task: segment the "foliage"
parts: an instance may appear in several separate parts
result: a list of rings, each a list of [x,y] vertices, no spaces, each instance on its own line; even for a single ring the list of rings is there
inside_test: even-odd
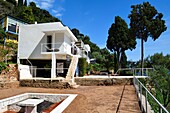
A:
[[[92,65],[92,70],[96,71],[100,71],[101,69],[101,68],[100,64],[96,63]]]
[[[3,38],[7,35],[6,34],[4,30],[0,24],[0,40],[5,39]]]
[[[92,69],[92,64],[88,64],[87,62],[86,66],[87,64],[86,71],[88,75]]]
[[[170,66],[170,55],[164,55],[161,53],[157,53],[151,56],[149,56],[144,60],[145,62],[145,66],[148,67],[153,67],[155,70],[153,74],[153,72],[149,73],[150,78],[144,82],[146,83],[144,84],[149,84],[150,87],[149,88],[153,95],[168,109],[169,105],[170,106],[169,102],[170,103],[170,72],[169,74]],[[155,101],[150,98],[148,98],[152,107],[155,111],[155,112],[159,112],[155,103]],[[136,64],[138,68],[140,60]]]
[[[154,6],[150,6],[152,5],[148,2],[144,2],[143,4],[132,5],[131,7],[132,9],[131,14],[127,17],[131,19],[130,20],[131,33],[137,37],[137,38],[141,39],[141,65],[143,68],[144,62],[144,49],[143,45],[144,41],[147,42],[148,37],[153,37],[151,38],[155,41],[161,34],[163,32],[167,29],[164,20],[162,20],[163,15],[162,13],[158,13]]]
[[[100,49],[97,45],[90,41],[90,37],[86,35],[85,37],[84,34],[80,33],[78,29],[75,28],[71,30],[74,35],[80,40],[82,40],[85,44],[89,44],[89,45],[91,49],[91,57],[96,59],[96,63],[98,63],[92,66],[93,68],[94,66],[93,70],[97,71],[106,70],[104,69],[110,70],[108,69],[113,68],[113,58],[114,58],[106,48]]]
[[[103,62],[104,58],[104,56],[99,52],[92,52],[92,55],[95,59],[96,57],[96,62],[100,64]]]
[[[105,68],[107,71],[108,71],[114,68],[114,54],[110,54],[110,52],[105,48],[104,48],[100,50],[101,55],[103,55],[103,58],[101,63],[104,71]]]
[[[16,6],[16,0],[5,0],[10,3],[11,3]]]
[[[90,37],[86,35],[85,37],[84,34],[80,33],[78,29],[74,28],[71,30],[72,32],[78,40],[82,40],[85,44],[89,44],[90,48],[91,46],[91,50],[92,54],[94,52],[100,52],[100,49],[97,45],[90,41]]]
[[[125,54],[124,51],[129,50],[127,49],[133,50],[131,49],[135,49],[136,43],[136,38],[133,36],[131,34],[127,24],[121,17],[117,16],[115,18],[115,23],[113,23],[109,29],[108,33],[107,46],[108,49],[113,52],[114,50],[115,60],[115,66],[118,66],[113,68],[115,68],[115,70],[116,72],[118,67],[119,69],[121,65],[121,61],[122,53]]]
[[[86,73],[86,69],[87,65],[86,58],[79,58],[78,66],[79,72],[79,76],[84,76]]]
[[[12,48],[13,50],[17,50],[18,46],[18,42],[15,40],[6,40],[6,46]]]
[[[29,6],[33,8],[36,8],[36,4],[34,2],[30,2]]]
[[[166,69],[167,67],[170,71],[170,55],[165,55],[164,57],[163,53],[156,53],[152,56],[150,56],[150,58],[149,62],[152,66],[156,65],[161,66],[166,66]]]
[[[144,60],[145,64],[144,62],[145,65],[143,65],[147,68],[150,68],[156,66],[154,65],[159,66],[166,66],[166,69],[167,67],[170,71],[170,55],[169,54],[165,55],[162,54],[164,53],[155,53],[154,55],[150,56],[149,56],[146,58]],[[138,62],[134,63],[135,67],[140,67],[140,61],[136,61]]]
[[[34,18],[33,12],[31,7],[22,6],[20,7],[15,7],[15,8],[14,12],[15,10],[14,16],[20,18],[29,23],[34,23],[35,19]]]
[[[2,55],[4,56],[9,53],[9,50],[5,49],[3,50],[1,50]]]
[[[155,69],[154,74],[150,74],[149,77],[150,75],[150,80],[149,78],[150,85],[154,85],[152,87],[156,88],[155,89],[154,94],[158,100],[162,103],[165,108],[167,108],[167,107],[170,103],[170,74],[168,72],[170,71],[164,66],[155,66]]]
[[[6,65],[7,66],[4,62],[0,62],[0,75],[2,71],[2,70],[6,69]]]
[[[4,17],[6,15],[11,15],[15,17],[19,18],[25,21],[26,22],[30,23],[34,23],[36,20],[38,23],[55,22],[59,22],[60,20],[58,18],[54,17],[47,11],[43,9],[38,8],[34,2],[31,2],[27,8],[27,6],[26,2],[28,1],[26,0],[23,4],[23,0],[19,0],[18,2],[18,6],[14,6],[11,2],[10,3],[2,0],[0,0],[0,18]],[[8,1],[13,1],[14,0],[10,0]]]
[[[121,63],[121,68],[126,68],[127,66],[127,57],[125,53],[126,52],[122,52]]]
[[[52,16],[47,10],[41,9],[35,6],[37,5],[33,2],[30,2],[29,6],[27,7],[30,7],[32,10],[34,20],[38,22],[39,23],[54,22],[59,22],[61,21],[57,18]]]
[[[23,6],[23,0],[18,0],[18,6]]]
[[[0,0],[0,18],[3,18],[5,15],[10,14],[11,14],[14,8],[14,5],[10,3],[3,0]]]

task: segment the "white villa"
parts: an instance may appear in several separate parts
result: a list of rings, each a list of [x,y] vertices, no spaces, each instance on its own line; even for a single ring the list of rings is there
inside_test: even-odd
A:
[[[19,36],[18,41],[18,56],[17,60],[18,64],[19,72],[20,79],[26,79],[45,78],[54,80],[58,77],[64,77],[64,78],[73,80],[77,66],[78,62],[78,58],[82,57],[86,59],[88,63],[90,62],[89,55],[90,50],[90,46],[78,40],[73,34],[67,26],[63,26],[60,22],[56,22],[52,23],[45,23],[39,24],[35,23],[35,24],[24,25],[20,26]]]

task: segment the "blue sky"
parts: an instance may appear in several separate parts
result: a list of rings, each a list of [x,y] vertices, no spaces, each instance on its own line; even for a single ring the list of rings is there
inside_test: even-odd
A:
[[[114,22],[114,18],[115,16],[119,16],[124,19],[127,23],[129,25],[130,20],[128,18],[128,14],[130,14],[131,9],[131,5],[139,4],[145,2],[147,2],[143,0],[28,0],[28,2],[33,1],[37,4],[38,7],[48,10],[52,15],[60,19],[63,23],[71,28],[76,28],[80,30],[80,32],[84,34],[89,36],[91,41],[96,44],[101,48],[107,47],[106,46],[106,42],[108,34],[108,30],[113,22]],[[158,53],[163,52],[164,55],[169,54],[170,54],[170,29],[169,31],[170,25],[170,13],[169,0],[148,0],[150,3],[152,5],[160,12],[164,14],[163,18],[166,22],[167,27],[167,31],[163,32],[161,36],[155,41],[153,41],[150,37],[149,39],[145,44],[145,58],[149,55],[153,55],[154,53]],[[129,61],[130,60],[134,60],[135,61],[140,59],[140,40],[137,40],[137,42],[136,49],[132,51],[126,51],[127,56]]]

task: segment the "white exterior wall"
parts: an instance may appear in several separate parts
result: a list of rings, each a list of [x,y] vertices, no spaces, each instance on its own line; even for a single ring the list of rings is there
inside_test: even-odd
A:
[[[54,43],[64,42],[64,33],[55,33],[55,42]]]
[[[70,34],[70,32],[67,27],[64,27],[60,22],[57,22],[53,23],[35,24],[27,25],[23,25],[20,27],[19,38],[18,51],[18,55],[19,59],[51,59],[51,54],[41,54],[41,44],[43,43],[47,43],[47,35],[52,35],[52,38],[54,38],[52,43],[59,43],[64,42],[62,46],[59,49],[61,50],[56,54],[71,54],[71,41],[75,41],[77,40],[73,34]],[[57,55],[60,56],[64,56],[62,55]],[[57,58],[59,58],[58,56]]]
[[[51,59],[51,55],[49,54],[41,54],[41,43],[47,43],[47,35],[44,35],[42,39],[38,44],[34,50],[33,51],[29,58],[30,59]]]
[[[36,47],[37,45],[41,40],[44,35],[45,34],[38,29],[38,28],[30,26],[21,26],[20,29],[19,33],[18,48],[18,55],[19,59],[28,59]]]
[[[64,41],[66,45],[67,53],[68,54],[72,55],[71,54],[71,42],[72,42],[68,35],[66,33],[64,36]]]
[[[38,44],[34,50],[29,58],[30,59],[51,59],[51,54],[41,54],[41,47],[43,43],[47,43],[47,36],[49,35],[53,36],[53,34],[51,33],[47,34],[45,34],[42,39]],[[51,37],[56,39],[52,39],[55,41],[53,42],[58,44],[59,43],[63,43],[64,41],[64,33],[55,33],[55,37]],[[64,49],[62,45],[61,47],[59,53],[63,53],[63,51],[60,51]],[[61,57],[56,57],[59,58]]]

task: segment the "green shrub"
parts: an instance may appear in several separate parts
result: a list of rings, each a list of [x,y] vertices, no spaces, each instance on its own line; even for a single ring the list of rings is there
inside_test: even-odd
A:
[[[86,61],[87,65],[86,63],[87,66],[86,69],[88,75],[92,69],[92,65],[87,63]]]
[[[4,56],[8,54],[9,50],[3,49],[5,50],[1,50],[1,51],[3,55]]]
[[[97,63],[96,63],[92,65],[92,69],[95,71],[101,71],[101,65]]]
[[[6,65],[7,66],[4,62],[0,62],[0,75],[2,71],[2,70],[6,69]]]
[[[86,73],[86,69],[87,65],[86,58],[79,58],[78,66],[79,70],[79,76],[84,76]]]

